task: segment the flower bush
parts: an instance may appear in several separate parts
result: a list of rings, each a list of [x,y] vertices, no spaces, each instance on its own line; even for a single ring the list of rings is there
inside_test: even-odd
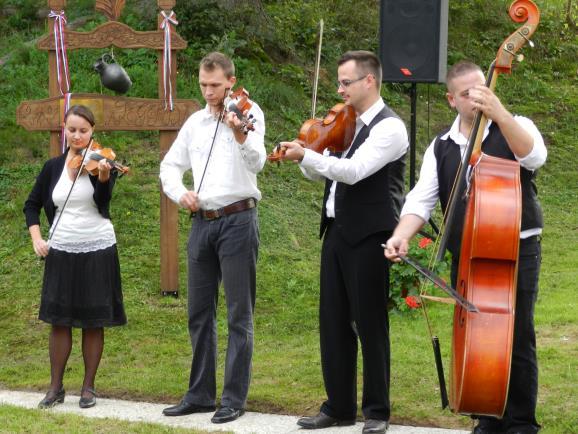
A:
[[[388,306],[390,310],[405,312],[415,310],[421,306],[421,301],[419,297],[420,289],[424,278],[411,266],[403,262],[391,264],[390,271],[390,296]],[[427,267],[434,253],[434,242],[430,238],[419,235],[410,242],[408,255],[424,267]],[[450,270],[449,261],[449,254],[443,261],[438,263],[434,266],[434,272],[439,275],[444,275]],[[426,281],[428,291],[431,291],[432,284]]]

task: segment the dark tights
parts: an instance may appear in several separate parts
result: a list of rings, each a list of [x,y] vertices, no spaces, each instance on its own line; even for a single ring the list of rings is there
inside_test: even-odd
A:
[[[72,331],[70,327],[60,326],[53,326],[49,338],[49,350],[51,369],[51,381],[50,392],[56,393],[63,387],[63,378],[65,367],[71,352],[72,344]],[[94,389],[94,383],[96,374],[102,355],[104,343],[104,328],[92,328],[90,329],[82,329],[82,349],[85,371],[82,389],[82,396],[90,397],[90,393],[84,391],[89,388]]]

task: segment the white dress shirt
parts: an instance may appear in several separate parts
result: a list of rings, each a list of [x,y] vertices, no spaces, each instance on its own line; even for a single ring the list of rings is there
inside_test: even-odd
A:
[[[329,155],[329,151],[325,150],[322,155],[306,148],[300,167],[306,177],[313,180],[322,180],[326,178],[334,181],[332,184],[326,206],[327,217],[335,217],[334,204],[336,182],[352,185],[372,175],[389,163],[398,159],[406,153],[409,145],[407,131],[404,124],[399,118],[389,117],[378,122],[371,130],[367,139],[357,149],[351,158],[345,158],[349,152],[350,147],[339,157]],[[370,124],[373,119],[386,105],[380,97],[373,105],[356,119],[356,128],[354,141],[362,127]]]
[[[437,173],[437,163],[434,151],[435,138],[427,148],[425,152],[418,182],[408,194],[401,212],[401,216],[408,214],[415,214],[427,222],[439,198],[439,187]],[[522,158],[515,156],[520,165],[526,169],[532,171],[537,169],[545,163],[547,155],[547,150],[543,139],[538,129],[530,119],[520,116],[513,117],[534,139],[534,144],[530,153]],[[459,131],[460,119],[459,114],[448,132],[441,137],[442,141],[451,138],[459,147],[462,158],[465,151],[468,139]],[[531,228],[520,233],[521,239],[541,233],[541,228]],[[487,137],[492,121],[489,120],[484,132],[483,140]]]
[[[236,141],[232,130],[223,123],[219,124],[213,148],[209,160],[209,155],[218,120],[209,110],[208,106],[192,114],[187,120],[160,165],[160,177],[165,194],[178,205],[180,197],[188,191],[196,191],[199,195],[199,202],[202,209],[216,209],[250,197],[260,200],[262,195],[257,186],[257,173],[265,166],[266,154],[264,143],[265,127],[264,114],[258,105],[254,102],[249,112],[256,120],[253,131],[249,131],[245,142],[241,145]],[[183,183],[183,173],[192,168],[194,187],[186,187]],[[206,166],[206,171],[199,191],[199,186]]]

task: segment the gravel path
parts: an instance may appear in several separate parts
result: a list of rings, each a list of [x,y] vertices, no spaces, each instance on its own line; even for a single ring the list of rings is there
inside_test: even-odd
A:
[[[162,409],[173,404],[158,404],[120,400],[97,398],[97,405],[89,409],[79,409],[78,404],[79,396],[67,395],[64,403],[55,407],[51,410],[43,410],[64,413],[72,413],[86,417],[113,418],[135,422],[144,422],[160,424],[182,428],[193,428],[206,430],[210,432],[229,431],[240,434],[259,434],[310,433],[310,430],[301,430],[296,424],[297,416],[278,415],[249,412],[233,422],[220,425],[211,424],[210,419],[213,413],[196,414],[179,417],[167,417],[162,415]],[[0,404],[8,404],[32,409],[36,408],[38,403],[44,397],[43,393],[12,391],[0,389]],[[432,428],[391,425],[387,433],[422,434],[467,434],[469,431]],[[364,424],[358,422],[355,426],[345,427],[338,427],[314,431],[321,434],[360,434]]]

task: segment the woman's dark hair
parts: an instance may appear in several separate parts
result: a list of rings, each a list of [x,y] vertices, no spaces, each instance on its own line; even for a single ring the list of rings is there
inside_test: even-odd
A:
[[[84,118],[93,128],[95,124],[95,119],[94,115],[91,110],[87,107],[83,105],[72,105],[66,113],[64,117],[64,122],[66,122],[68,116],[72,114]]]

